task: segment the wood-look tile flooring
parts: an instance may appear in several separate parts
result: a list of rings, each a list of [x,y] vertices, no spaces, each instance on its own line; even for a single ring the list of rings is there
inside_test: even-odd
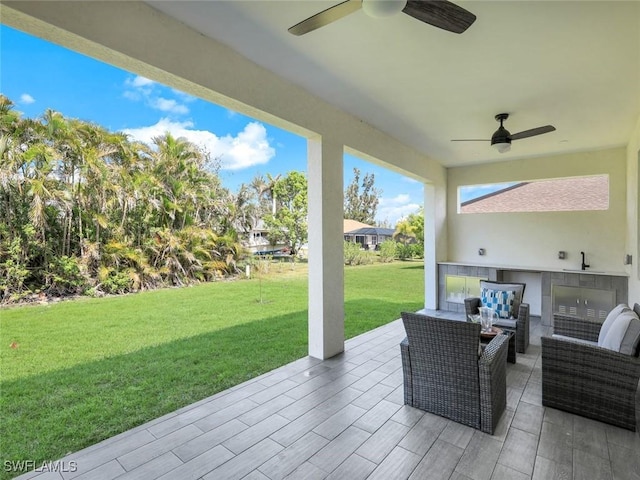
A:
[[[223,480],[230,479],[384,479],[517,480],[586,479],[640,480],[640,434],[541,406],[540,335],[547,332],[538,321],[532,323],[532,342],[526,354],[518,354],[516,365],[508,364],[508,406],[493,436],[404,405],[399,343],[405,334],[400,320],[347,341],[345,353],[324,362],[307,357],[66,457],[57,466],[66,471],[74,460],[74,471],[27,474],[20,478],[96,480],[119,479]]]

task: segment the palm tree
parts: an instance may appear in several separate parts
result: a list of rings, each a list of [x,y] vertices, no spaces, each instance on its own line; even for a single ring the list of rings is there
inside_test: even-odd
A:
[[[29,281],[38,288],[49,286],[63,293],[82,275],[90,277],[92,286],[111,292],[130,291],[167,283],[182,284],[198,280],[209,280],[235,270],[235,263],[241,252],[234,229],[249,229],[256,217],[256,203],[249,187],[243,187],[235,196],[223,187],[206,152],[186,140],[166,134],[155,139],[153,147],[130,141],[125,135],[111,132],[97,125],[66,118],[57,112],[48,109],[39,120],[21,119],[9,99],[0,94],[0,281],[1,301],[23,291]],[[269,176],[270,183],[262,194],[275,204],[273,189],[278,179]],[[74,277],[63,278],[67,267]]]
[[[408,220],[404,219],[398,222],[395,230],[393,234],[393,238],[398,242],[402,243],[406,245],[411,243],[415,243],[416,236],[415,234],[414,227],[410,224]]]
[[[270,174],[268,172],[266,180],[262,175],[259,174],[254,177],[250,185],[251,187],[257,195],[259,204],[263,206],[263,202],[268,201],[270,204],[270,212],[266,208],[263,214],[272,213],[270,214],[275,215],[277,208],[277,196],[274,190],[277,183],[281,178],[281,174],[279,174],[274,177]]]

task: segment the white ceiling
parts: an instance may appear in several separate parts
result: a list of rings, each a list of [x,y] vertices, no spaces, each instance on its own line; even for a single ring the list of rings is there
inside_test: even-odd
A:
[[[476,22],[462,35],[446,32],[402,14],[386,19],[372,19],[360,11],[299,38],[287,32],[287,28],[312,15],[339,2],[315,1],[152,1],[148,4],[235,50],[259,64],[368,123],[442,162],[445,167],[626,145],[640,113],[640,1],[462,1],[454,2],[478,16]],[[493,117],[500,112],[511,113],[505,127],[513,133],[548,124],[554,125],[558,131],[514,142],[510,153],[498,154],[486,142],[450,142],[454,138],[490,138],[498,125]]]

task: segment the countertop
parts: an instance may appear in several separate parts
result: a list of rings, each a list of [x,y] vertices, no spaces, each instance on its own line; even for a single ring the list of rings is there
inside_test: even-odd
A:
[[[466,266],[491,268],[499,270],[517,271],[526,272],[544,272],[565,273],[591,275],[629,277],[628,272],[603,271],[595,269],[593,270],[589,269],[585,270],[575,269],[565,269],[554,267],[528,267],[524,266],[502,265],[479,264],[460,262],[453,262],[446,261],[437,263],[440,265],[447,265]]]

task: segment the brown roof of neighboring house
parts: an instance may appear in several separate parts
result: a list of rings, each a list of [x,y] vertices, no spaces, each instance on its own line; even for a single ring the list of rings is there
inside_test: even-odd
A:
[[[343,232],[349,232],[362,228],[370,228],[373,226],[354,220],[348,219],[344,219],[343,222],[344,222],[343,227]]]
[[[499,191],[465,202],[461,203],[460,213],[532,212],[555,211],[607,210],[609,206],[608,200],[609,184],[607,175],[597,175],[599,176],[578,177],[519,183]]]

